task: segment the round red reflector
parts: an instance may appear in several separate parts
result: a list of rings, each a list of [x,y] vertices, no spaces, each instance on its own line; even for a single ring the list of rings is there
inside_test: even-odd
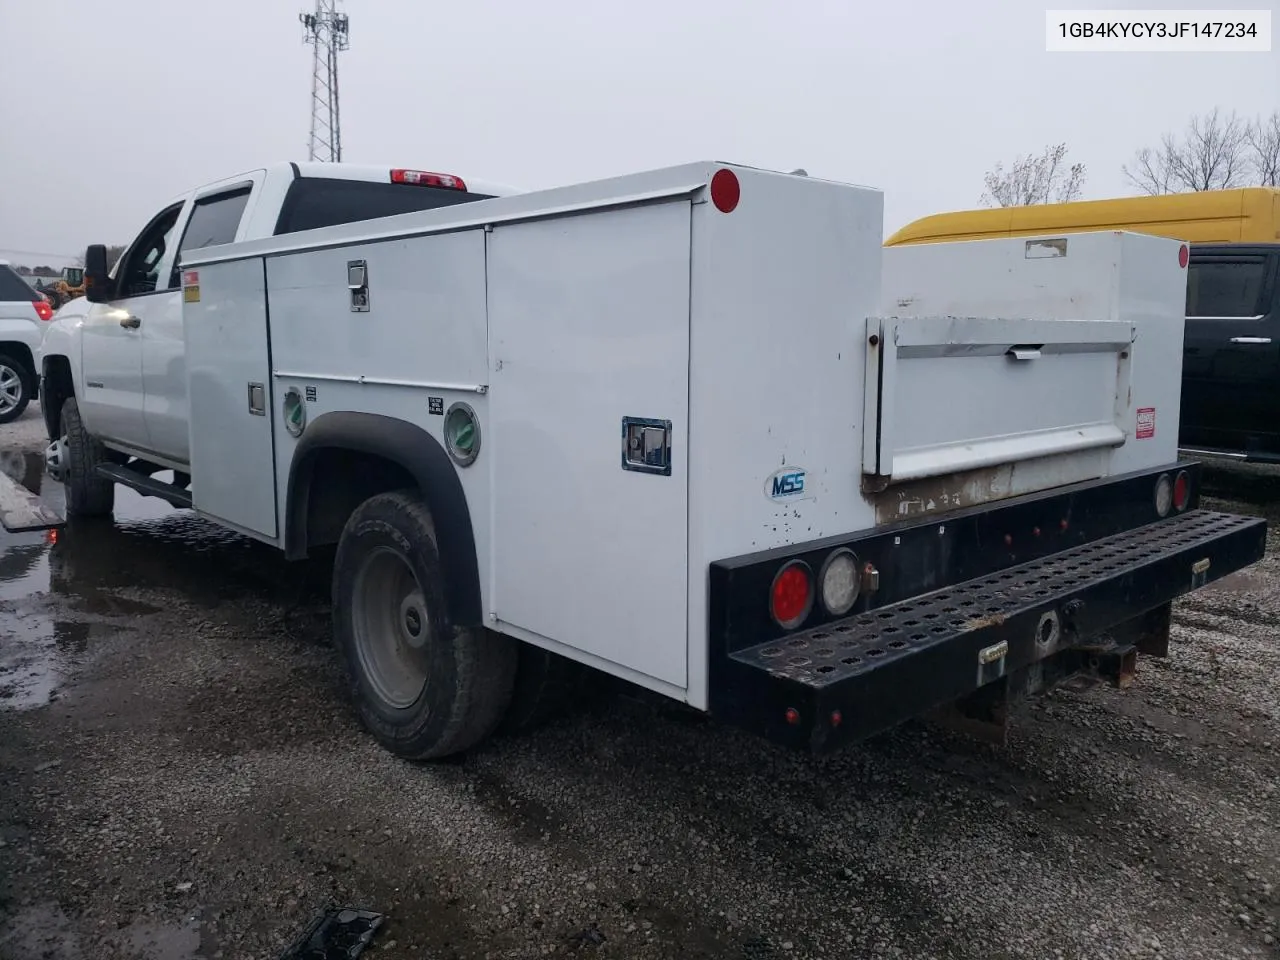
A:
[[[790,629],[799,625],[809,613],[813,602],[813,584],[809,569],[802,561],[792,561],[783,567],[775,577],[772,585],[770,599],[771,613],[776,622],[785,629]]]
[[[785,717],[787,722],[792,725],[795,725],[799,723],[800,717],[799,713],[794,707],[788,707],[785,712]]]
[[[738,204],[740,199],[740,183],[733,171],[726,169],[720,169],[713,175],[710,186],[710,192],[712,201],[718,210],[724,213],[732,212]]]
[[[1173,494],[1173,500],[1174,506],[1178,511],[1182,511],[1187,507],[1190,497],[1190,481],[1189,476],[1184,470],[1177,475],[1174,483]]]
[[[1186,268],[1189,261],[1189,247],[1184,243],[1179,250],[1178,257],[1178,261],[1180,268]]]
[[[838,727],[842,721],[842,714],[840,710],[836,710],[831,713],[830,720],[833,727]]]

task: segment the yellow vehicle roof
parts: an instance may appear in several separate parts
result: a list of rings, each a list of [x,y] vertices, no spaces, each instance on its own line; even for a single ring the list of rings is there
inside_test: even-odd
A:
[[[1195,243],[1223,242],[1263,243],[1280,241],[1280,187],[1252,187],[1237,189],[961,211],[933,215],[911,222],[886,239],[885,246],[920,243],[1102,230],[1124,230],[1157,235]]]

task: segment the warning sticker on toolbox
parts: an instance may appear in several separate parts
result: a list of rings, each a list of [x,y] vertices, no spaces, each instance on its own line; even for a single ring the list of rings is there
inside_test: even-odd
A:
[[[183,292],[184,302],[191,303],[200,301],[200,289],[198,285],[189,285],[183,287]]]
[[[1137,414],[1136,439],[1149,439],[1155,436],[1156,408],[1147,407],[1149,408],[1138,408]]]
[[[184,302],[191,303],[200,302],[199,274],[198,271],[192,270],[182,272],[182,278],[183,296]]]
[[[196,286],[199,282],[199,272],[194,270],[184,271],[182,282],[183,286]]]

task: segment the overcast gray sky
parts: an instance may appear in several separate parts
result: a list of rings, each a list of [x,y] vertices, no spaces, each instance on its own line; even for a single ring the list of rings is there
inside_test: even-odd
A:
[[[1280,107],[1280,52],[1249,54],[1051,54],[1045,52],[1044,4],[1020,0],[903,0],[890,4],[849,0],[651,0],[626,4],[605,0],[346,0],[352,43],[340,64],[345,160],[435,169],[536,188],[701,159],[733,161],[875,186],[885,192],[886,233],[925,213],[976,206],[990,165],[1062,140],[1089,169],[1085,198],[1132,194],[1119,169],[1135,150],[1215,105],[1253,115]],[[125,243],[170,197],[197,185],[279,159],[306,159],[311,59],[296,16],[309,0],[116,0],[0,0],[0,257],[32,263],[38,254],[78,254],[88,242]],[[1277,9],[1277,0],[1226,3],[1199,0],[1198,9]],[[1057,9],[1102,6],[1059,1]]]

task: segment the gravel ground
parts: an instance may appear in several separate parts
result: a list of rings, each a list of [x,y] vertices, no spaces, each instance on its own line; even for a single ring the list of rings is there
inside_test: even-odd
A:
[[[445,765],[409,765],[386,755],[358,728],[327,643],[326,571],[297,565],[180,512],[120,493],[117,523],[66,527],[57,537],[0,534],[0,958],[274,958],[321,908],[346,904],[388,914],[370,955],[391,958],[525,958],[573,953],[604,958],[1162,958],[1277,958],[1280,872],[1280,652],[1274,640],[1280,613],[1279,549],[1250,569],[1178,604],[1170,659],[1142,661],[1133,688],[1062,689],[1016,713],[1008,745],[995,747],[917,723],[823,761],[793,755],[679,709],[599,683],[563,720]],[[1210,472],[1217,507],[1278,516],[1280,472],[1222,467]],[[61,493],[28,457],[44,440],[36,409],[0,431],[0,466],[55,503]]]

